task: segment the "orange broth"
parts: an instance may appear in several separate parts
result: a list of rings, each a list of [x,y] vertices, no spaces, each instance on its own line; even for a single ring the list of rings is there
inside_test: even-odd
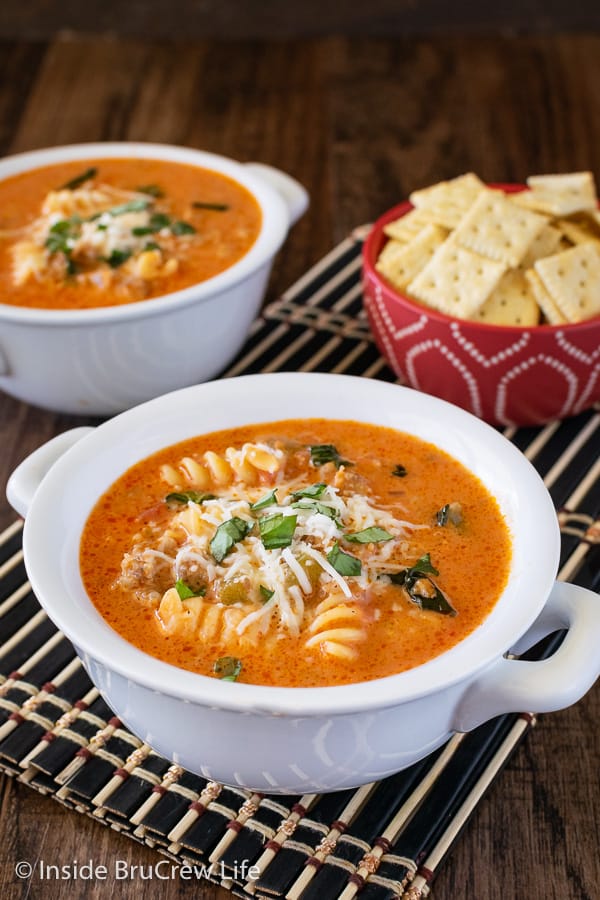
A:
[[[360,610],[368,623],[367,638],[360,646],[359,657],[351,661],[332,659],[318,647],[307,650],[297,639],[285,634],[273,643],[258,640],[243,652],[241,681],[266,685],[295,686],[337,685],[365,681],[405,671],[443,653],[471,633],[487,617],[506,584],[511,558],[511,543],[508,529],[495,499],[475,476],[445,452],[413,436],[383,427],[348,421],[306,419],[248,426],[196,437],[156,453],[129,469],[99,500],[86,523],[81,542],[80,567],[85,588],[103,618],[128,641],[145,652],[175,666],[212,676],[214,660],[232,652],[219,642],[164,635],[152,606],[141,604],[118,584],[122,556],[134,542],[134,536],[148,522],[159,523],[172,514],[164,501],[169,489],[158,475],[162,464],[176,465],[184,456],[200,459],[207,449],[223,454],[228,446],[238,447],[249,441],[294,441],[300,445],[333,444],[344,459],[353,462],[343,473],[348,482],[341,494],[357,485],[376,503],[403,519],[429,526],[409,533],[404,551],[407,566],[427,553],[439,574],[434,583],[451,599],[456,616],[420,609],[397,584],[387,584],[360,600]],[[336,468],[330,463],[317,469],[309,464],[302,473],[302,450],[291,474],[305,476],[305,483],[330,482],[336,477]],[[437,511],[452,502],[460,503],[462,522],[436,525]],[[261,479],[261,495],[276,484],[267,474]],[[369,547],[346,544],[346,552],[368,554]]]
[[[111,306],[134,302],[174,292],[210,278],[230,267],[246,254],[255,241],[261,228],[262,214],[258,203],[245,187],[223,174],[193,165],[154,159],[109,158],[67,162],[39,168],[0,180],[0,302],[21,307],[55,309],[82,309]],[[12,272],[11,248],[15,241],[38,217],[45,197],[49,192],[57,190],[89,168],[97,169],[96,177],[89,183],[99,182],[112,188],[135,192],[142,186],[158,187],[162,196],[155,198],[149,197],[159,210],[168,214],[173,221],[185,220],[195,231],[185,237],[177,271],[148,281],[134,280],[122,285],[117,279],[108,287],[95,285],[88,280],[84,283],[76,276],[60,278],[31,278],[23,284],[15,285]],[[218,209],[200,208],[198,203],[217,205]]]

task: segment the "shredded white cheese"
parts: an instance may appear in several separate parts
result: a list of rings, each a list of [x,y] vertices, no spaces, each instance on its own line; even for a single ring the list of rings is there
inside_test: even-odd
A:
[[[312,586],[307,576],[299,562],[298,562],[289,548],[285,548],[282,552],[283,557],[296,578],[300,587],[305,594],[310,594],[312,591]]]
[[[352,594],[345,578],[339,574],[331,564],[327,560],[323,554],[308,544],[304,544],[302,550],[314,559],[321,567],[338,585],[346,597],[350,598]]]
[[[378,579],[389,580],[384,573],[397,570],[398,553],[406,547],[406,539],[411,530],[428,526],[396,519],[390,511],[374,507],[367,496],[354,493],[345,498],[336,487],[328,485],[316,496],[297,496],[303,486],[296,480],[277,484],[275,502],[253,512],[251,505],[266,496],[264,487],[254,482],[251,486],[235,481],[222,488],[227,494],[199,503],[190,500],[173,518],[173,527],[178,528],[184,539],[178,543],[173,556],[161,550],[148,548],[143,552],[154,558],[157,566],[171,565],[177,578],[201,571],[209,585],[241,582],[253,607],[237,624],[235,629],[240,636],[250,629],[263,635],[276,619],[278,630],[296,636],[301,629],[305,610],[305,601],[316,589],[300,561],[308,558],[319,567],[318,585],[332,585],[348,600],[359,602]],[[372,527],[383,528],[391,535],[390,539],[370,544],[368,555],[360,554],[358,543],[344,553],[361,557],[362,572],[356,576],[342,576],[327,558],[334,547],[347,534],[359,532]],[[296,516],[296,526],[288,546],[268,549],[260,535],[259,522],[261,517]],[[236,516],[251,525],[247,535],[235,543],[220,562],[215,561],[210,548],[217,528]],[[265,444],[254,444],[257,460],[266,466],[282,456],[282,451]],[[235,451],[239,456],[228,455],[235,464],[246,464],[242,451]],[[229,605],[245,611],[247,603],[240,601]]]

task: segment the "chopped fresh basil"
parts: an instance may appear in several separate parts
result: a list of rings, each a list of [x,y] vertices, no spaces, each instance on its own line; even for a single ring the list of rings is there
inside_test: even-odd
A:
[[[393,583],[404,585],[407,579],[429,575],[439,576],[439,571],[431,564],[430,554],[426,553],[418,559],[413,566],[403,569],[398,573],[390,576]]]
[[[328,486],[324,483],[320,482],[309,486],[308,487],[292,493],[291,496],[296,500],[300,498],[317,498],[321,496]]]
[[[188,235],[196,233],[196,229],[190,223],[180,220],[173,223],[170,228],[172,234],[176,236]]]
[[[50,227],[45,243],[45,247],[52,253],[61,252],[67,255],[72,251],[71,242],[75,241],[79,235],[81,221],[80,217],[75,215],[67,219],[60,220],[56,222]]]
[[[198,201],[192,201],[192,207],[198,209],[202,209],[216,211],[225,211],[229,209],[229,204]]]
[[[455,616],[457,613],[437,585],[429,577],[422,577],[413,584],[407,586],[407,591],[411,599],[416,603],[424,610],[436,612],[441,614]]]
[[[117,268],[124,264],[131,256],[133,252],[129,249],[121,249],[115,248],[105,260],[111,268]]]
[[[164,196],[164,192],[160,186],[153,184],[149,184],[135,187],[136,192],[142,193],[146,194],[155,198],[160,198]]]
[[[407,475],[407,471],[404,465],[397,464],[392,471],[391,475],[398,477],[404,477]]]
[[[310,445],[309,450],[310,450],[311,464],[317,467],[325,464],[332,461],[336,467],[353,465],[350,461],[343,459],[334,445],[330,444],[322,444],[320,445]]]
[[[146,242],[143,249],[144,251],[159,250],[161,249],[159,244],[154,241],[150,241]]]
[[[394,573],[386,573],[390,579],[393,584],[400,586],[405,586],[407,569],[403,569],[398,572]]]
[[[50,234],[65,235],[73,235],[74,231],[77,231],[79,226],[81,225],[81,217],[75,215],[66,219],[57,221],[50,227],[49,232]]]
[[[143,236],[157,233],[162,230],[171,226],[171,219],[167,214],[159,212],[153,212],[147,225],[134,227],[131,231],[134,236]]]
[[[177,504],[186,504],[190,501],[199,504],[209,500],[215,499],[215,495],[207,492],[186,491],[184,492],[172,492],[165,496],[165,501],[168,505]]]
[[[79,187],[87,181],[96,176],[97,172],[97,168],[93,167],[90,167],[61,186],[58,190],[74,190]]]
[[[59,234],[49,234],[45,242],[45,246],[51,254],[58,252],[61,252],[67,254],[70,252],[70,248],[65,237]]]
[[[431,564],[430,553],[426,553],[418,559],[414,565],[408,569],[409,574],[416,573],[421,575],[424,574],[431,574],[437,576],[439,575],[439,571]]]
[[[138,198],[115,206],[106,211],[107,213],[113,217],[117,217],[128,213],[135,212],[145,211],[151,203],[150,199]]]
[[[338,522],[336,510],[326,504],[313,500],[306,499],[306,500],[297,501],[291,504],[292,508],[306,510],[311,510],[324,515],[337,522]]]
[[[373,526],[357,532],[344,535],[344,540],[351,542],[362,543],[370,543],[385,542],[393,539],[393,535],[384,529],[376,526]]]
[[[254,503],[250,505],[250,509],[254,511],[260,510],[264,508],[277,503],[276,489],[273,489],[272,491],[265,495]]]
[[[327,556],[328,561],[338,573],[344,576],[360,576],[362,569],[362,565],[359,559],[343,551],[336,542]]]
[[[297,521],[297,515],[285,515],[277,513],[272,515],[263,517],[259,519],[260,536],[263,544],[266,549],[284,548],[291,545]]]
[[[390,576],[392,583],[404,587],[410,599],[423,609],[453,616],[457,614],[455,610],[441,591],[428,575],[439,575],[439,571],[432,565],[429,552],[421,557],[414,565]]]
[[[75,262],[70,255],[66,254],[66,270],[68,275],[72,276],[76,274],[78,270],[77,266]]]
[[[179,596],[182,601],[194,597],[203,597],[206,593],[206,587],[202,587],[200,590],[196,591],[191,588],[182,580],[179,578],[175,584],[175,588]]]
[[[436,514],[436,524],[442,527],[450,523],[457,526],[463,523],[462,506],[456,502],[452,502],[444,505]]]
[[[236,681],[242,670],[242,663],[237,657],[226,656],[216,660],[213,665],[213,670],[215,674],[219,676],[221,680],[228,681]]]
[[[71,256],[73,245],[79,236],[81,223],[81,217],[74,215],[69,218],[57,221],[49,229],[44,245],[50,254],[60,253],[64,254],[67,274],[71,276],[77,274],[77,267]]]
[[[210,543],[210,549],[213,556],[217,562],[221,562],[237,542],[243,540],[252,528],[252,524],[238,517],[233,518],[219,525]]]
[[[259,590],[264,603],[267,603],[274,595],[274,591],[267,588],[262,584],[259,586]]]
[[[136,226],[131,229],[132,236],[139,237],[145,236],[156,233],[156,229],[149,226]]]
[[[157,232],[170,226],[171,222],[170,216],[165,213],[160,212],[156,212],[151,215],[149,224],[153,233]]]

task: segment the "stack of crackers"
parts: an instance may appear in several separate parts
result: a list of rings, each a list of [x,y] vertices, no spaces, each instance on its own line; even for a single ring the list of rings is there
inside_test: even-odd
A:
[[[489,188],[473,172],[414,192],[409,196],[414,209],[383,228],[389,239],[376,262],[376,269],[400,292],[423,304],[451,316],[498,325],[523,326],[577,322],[600,314],[600,216],[593,174],[589,172],[533,176],[527,179],[528,190],[511,194]]]

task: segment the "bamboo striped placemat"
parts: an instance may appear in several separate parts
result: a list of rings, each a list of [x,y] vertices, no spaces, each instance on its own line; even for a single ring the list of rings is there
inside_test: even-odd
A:
[[[384,781],[328,795],[265,796],[207,781],[157,755],[122,725],[91,683],[69,643],[40,608],[26,579],[21,548],[22,522],[16,522],[0,535],[0,769],[69,807],[149,845],[175,861],[196,866],[204,876],[245,897],[312,900],[322,896],[350,900],[359,892],[366,900],[417,899],[428,895],[432,879],[477,805],[536,718],[528,713],[499,717],[467,735],[458,735],[423,761]],[[264,311],[254,324],[247,343],[223,377],[251,372],[320,370],[395,380],[372,340],[361,304],[360,253],[364,229],[358,229]],[[541,473],[555,503],[561,527],[562,547],[559,577],[598,590],[600,527],[600,414],[593,409],[573,419],[539,428],[505,429],[504,434],[519,447]],[[556,636],[536,648],[537,657],[551,654],[561,638]]]

